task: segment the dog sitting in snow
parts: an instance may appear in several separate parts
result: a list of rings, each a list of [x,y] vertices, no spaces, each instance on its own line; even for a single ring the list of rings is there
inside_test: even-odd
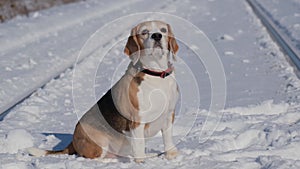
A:
[[[147,21],[139,24],[131,30],[131,34],[128,40],[124,51],[129,57],[131,61],[125,74],[79,121],[75,129],[72,142],[64,150],[58,151],[42,150],[34,148],[29,148],[29,153],[33,155],[38,156],[53,154],[76,154],[88,158],[102,158],[110,156],[114,154],[122,156],[132,155],[136,162],[142,162],[147,155],[145,153],[145,142],[146,138],[154,136],[161,130],[162,133],[166,159],[171,159],[177,156],[177,150],[172,140],[172,129],[175,113],[175,106],[179,96],[179,92],[174,73],[174,69],[171,63],[172,59],[174,60],[178,50],[178,46],[171,29],[170,25],[160,21]]]

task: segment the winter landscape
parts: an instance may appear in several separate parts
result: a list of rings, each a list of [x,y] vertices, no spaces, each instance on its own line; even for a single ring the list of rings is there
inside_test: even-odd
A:
[[[139,0],[125,1],[120,0],[112,1],[89,0],[64,5],[30,13],[29,16],[19,16],[0,24],[0,169],[61,168],[65,169],[100,168],[197,168],[231,169],[235,168],[250,169],[300,169],[300,81],[296,75],[297,70],[290,63],[246,1],[234,0],[189,0],[143,1]],[[145,163],[137,164],[131,158],[111,159],[88,159],[74,155],[58,155],[38,157],[30,156],[26,149],[32,147],[43,149],[56,150],[62,149],[70,143],[76,123],[86,110],[110,88],[124,73],[130,60],[123,52],[126,41],[132,27],[144,20],[159,19],[171,24],[179,43],[179,51],[175,62],[176,76],[181,92],[174,123],[174,136],[180,153],[175,160],[166,160],[163,155],[146,159]],[[277,0],[262,1],[258,1],[281,31],[284,36],[292,41],[294,48],[300,51],[300,0],[285,1]],[[152,153],[163,152],[162,137],[158,135],[148,141],[146,151]],[[204,45],[212,46],[217,52],[205,53]],[[91,100],[89,93],[94,96]]]

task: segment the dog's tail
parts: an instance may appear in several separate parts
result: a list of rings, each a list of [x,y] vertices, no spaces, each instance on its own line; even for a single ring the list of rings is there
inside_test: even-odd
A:
[[[47,155],[56,154],[67,154],[71,155],[76,154],[76,152],[73,146],[73,145],[72,141],[65,149],[56,151],[48,150],[44,150],[32,147],[27,149],[28,154],[34,156],[39,157]]]

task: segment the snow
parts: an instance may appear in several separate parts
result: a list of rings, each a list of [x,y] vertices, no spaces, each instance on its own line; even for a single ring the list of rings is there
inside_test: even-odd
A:
[[[230,51],[225,51],[224,54],[227,55],[234,55],[234,52]]]
[[[259,105],[250,105],[246,107],[240,107],[230,108],[223,111],[224,112],[228,112],[240,114],[247,115],[254,115],[259,114],[272,115],[272,114],[276,115],[287,112],[288,110],[289,105],[287,103],[275,104],[274,105],[273,100],[268,100],[263,102]]]
[[[1,148],[0,153],[7,153],[14,154],[18,152],[18,150],[19,150],[34,146],[33,145],[33,138],[29,132],[23,129],[16,129],[9,131],[7,135],[2,139],[0,141]]]
[[[300,108],[299,104],[300,82],[284,55],[273,41],[246,2],[233,0],[219,1],[194,1],[187,0],[183,1],[112,1],[108,2],[90,1],[62,6],[34,13],[28,17],[20,17],[0,25],[0,58],[0,78],[5,80],[0,82],[0,106],[14,101],[21,95],[27,92],[30,87],[34,88],[37,83],[49,82],[11,110],[0,122],[0,168],[73,168],[156,168],[160,165],[164,168],[250,168],[300,168]],[[72,139],[73,130],[82,112],[76,112],[92,103],[82,101],[78,110],[75,104],[74,91],[79,87],[78,95],[92,92],[100,98],[123,73],[130,60],[122,54],[126,39],[121,38],[128,36],[131,28],[138,20],[123,21],[122,26],[116,25],[106,27],[108,34],[99,36],[90,41],[95,52],[91,54],[83,53],[80,63],[74,68],[67,68],[75,63],[79,51],[91,35],[105,24],[122,16],[147,10],[170,13],[181,17],[192,23],[208,36],[219,54],[225,71],[227,87],[226,104],[223,109],[214,111],[210,110],[212,97],[217,95],[212,94],[211,75],[204,63],[200,61],[194,51],[203,50],[198,43],[187,43],[180,41],[178,60],[175,64],[177,80],[183,93],[175,120],[174,135],[180,154],[176,159],[170,161],[161,156],[146,159],[145,163],[137,164],[128,158],[99,160],[86,159],[75,155],[62,155],[35,157],[28,155],[27,148],[32,147],[58,150],[67,146]],[[161,136],[157,135],[149,140],[146,151],[150,153],[164,151]],[[183,30],[189,25],[180,25],[175,22],[172,26],[176,37],[186,35],[189,41],[194,42],[191,38],[201,35],[201,31],[194,34]],[[77,74],[76,78],[83,83],[72,85],[75,69]],[[110,49],[101,62],[98,57],[108,48]],[[279,1],[273,0],[266,2],[270,8]],[[285,0],[286,6],[299,2],[295,0],[291,4]],[[93,87],[83,88],[92,81]],[[290,11],[286,8],[282,12],[288,15]],[[189,79],[191,72],[195,80]],[[199,97],[193,97],[199,92]],[[293,16],[298,17],[295,11]],[[97,71],[93,73],[95,66]],[[63,70],[62,74],[56,74]]]
[[[222,40],[233,41],[234,39],[232,36],[225,34],[219,38]]]
[[[300,1],[298,0],[293,0],[289,3],[286,3],[282,1],[274,0],[270,0],[272,1],[264,1],[260,2],[261,4],[268,12],[272,17],[272,19],[276,24],[278,27],[284,34],[286,36],[291,40],[293,44],[296,48],[294,49],[298,50],[298,54],[300,51],[300,29],[299,25],[300,13],[299,7],[300,5]]]

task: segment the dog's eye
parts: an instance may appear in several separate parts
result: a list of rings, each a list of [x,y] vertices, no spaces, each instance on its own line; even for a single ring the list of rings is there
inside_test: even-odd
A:
[[[149,33],[149,31],[148,30],[144,30],[140,33],[143,35],[145,35]]]
[[[164,33],[166,33],[167,29],[166,31],[166,28],[161,28],[160,31]]]

